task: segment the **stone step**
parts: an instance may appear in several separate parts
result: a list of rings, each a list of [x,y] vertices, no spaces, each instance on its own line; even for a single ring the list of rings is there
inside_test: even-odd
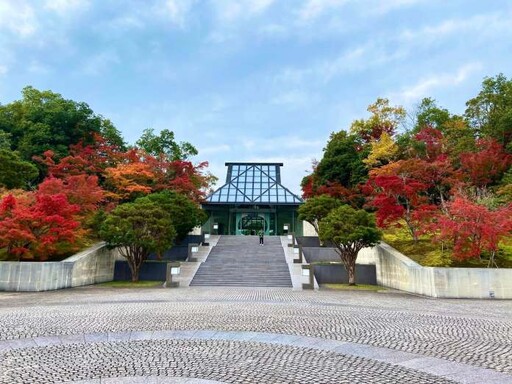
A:
[[[292,287],[289,271],[279,237],[266,237],[264,246],[260,246],[258,236],[221,236],[216,246],[212,248],[207,260],[200,266],[190,285],[213,286],[247,286],[252,287],[265,286]]]

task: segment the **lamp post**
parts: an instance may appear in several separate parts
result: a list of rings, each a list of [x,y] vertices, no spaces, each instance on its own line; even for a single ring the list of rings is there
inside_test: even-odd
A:
[[[199,251],[199,244],[191,243],[188,246],[188,252],[187,261],[192,262],[197,262],[197,257],[196,255]]]
[[[167,263],[166,278],[166,282],[165,286],[169,288],[178,287],[179,285],[179,281],[174,281],[174,280],[181,272],[180,262],[171,262],[171,263]]]
[[[293,262],[295,264],[302,264],[303,262],[303,255],[302,246],[300,245],[294,245],[293,250],[294,257]],[[296,257],[298,258],[295,258]]]
[[[290,242],[288,243],[288,247],[293,247],[295,242],[295,236],[293,232],[289,233],[288,233],[287,237]]]
[[[310,264],[303,264],[302,267],[302,276],[307,277],[308,277],[308,283],[303,283],[302,286],[303,290],[306,289],[314,289],[314,273],[313,266]]]

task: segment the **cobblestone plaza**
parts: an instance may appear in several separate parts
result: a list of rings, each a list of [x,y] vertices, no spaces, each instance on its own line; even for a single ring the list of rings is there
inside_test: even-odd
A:
[[[0,383],[54,383],[58,382],[101,383],[440,383],[512,383],[512,302],[492,300],[435,300],[395,292],[337,291],[295,291],[283,288],[195,288],[165,289],[161,288],[127,289],[91,287],[39,293],[0,293]]]

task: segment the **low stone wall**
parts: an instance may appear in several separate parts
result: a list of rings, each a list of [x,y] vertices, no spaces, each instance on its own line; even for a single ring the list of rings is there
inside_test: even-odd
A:
[[[422,295],[441,298],[487,298],[512,299],[512,269],[474,268],[451,268],[423,267],[416,263],[385,243],[372,248],[376,258],[377,284],[384,286]]]
[[[314,274],[318,284],[326,284],[330,283],[339,284],[348,284],[348,275],[345,268],[342,264],[314,264]],[[366,284],[375,285],[377,284],[376,277],[376,269],[375,265],[364,265],[356,264],[356,284]]]
[[[103,243],[99,243],[71,257],[59,262],[0,262],[0,291],[43,291],[60,289],[93,284],[113,280],[114,266],[114,258],[115,252],[109,251]]]
[[[340,257],[334,248],[324,247],[304,247],[302,248],[304,256],[308,263],[327,262],[341,262]],[[363,248],[358,254],[356,262],[357,264],[366,265],[375,265],[375,251],[371,248]]]
[[[166,279],[167,265],[167,261],[145,261],[142,265],[139,271],[139,280],[144,281],[160,281],[164,282]],[[131,281],[131,271],[126,260],[125,259],[121,260],[116,260],[115,263],[114,277],[114,281]]]

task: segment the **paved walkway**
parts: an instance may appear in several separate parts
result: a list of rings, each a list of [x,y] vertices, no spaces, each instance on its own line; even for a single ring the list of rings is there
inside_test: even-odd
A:
[[[85,287],[69,290],[39,293],[0,293],[0,383],[54,383],[58,382],[99,383],[187,383],[191,384],[226,383],[512,383],[512,301],[434,300],[392,292],[383,293],[367,292],[297,291],[275,288],[242,288],[120,289]]]

